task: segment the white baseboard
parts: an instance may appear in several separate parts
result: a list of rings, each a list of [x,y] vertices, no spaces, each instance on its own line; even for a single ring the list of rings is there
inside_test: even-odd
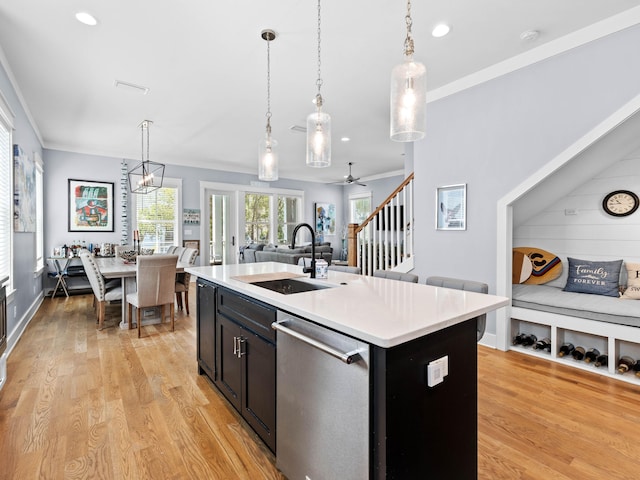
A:
[[[482,345],[491,348],[496,349],[497,342],[497,338],[496,334],[493,334],[485,332],[485,333],[479,342]]]
[[[44,300],[43,294],[42,293],[35,298],[29,309],[28,309],[14,328],[9,334],[7,340],[7,348],[4,355],[8,358],[11,352],[24,332],[26,328],[35,315]]]

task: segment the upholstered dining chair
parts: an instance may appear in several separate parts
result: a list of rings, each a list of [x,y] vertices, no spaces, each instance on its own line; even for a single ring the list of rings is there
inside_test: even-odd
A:
[[[178,309],[185,308],[188,316],[189,314],[189,301],[188,297],[191,274],[187,272],[181,272],[176,274],[175,292]],[[198,250],[193,248],[185,248],[179,260],[180,262],[191,266],[195,264],[196,259],[198,255]],[[184,295],[184,303],[183,300],[183,293]]]
[[[176,254],[176,250],[179,248],[176,246],[172,245],[168,247],[165,253],[166,254]]]
[[[89,281],[94,294],[94,305],[97,301],[97,317],[98,328],[102,330],[104,322],[106,304],[117,301],[122,301],[122,288],[119,284],[110,286],[111,282],[107,283],[100,272],[91,254],[87,251],[81,251],[80,257],[87,277]]]
[[[426,284],[428,285],[453,289],[488,294],[488,284],[482,282],[439,276],[431,276],[426,279]],[[477,341],[479,342],[484,334],[486,326],[486,314],[477,317]]]
[[[348,273],[357,274],[361,274],[361,268],[356,266],[336,265],[328,265],[328,270],[338,271]]]
[[[384,278],[402,281],[414,283],[418,283],[419,276],[409,273],[398,272],[387,270],[376,270],[373,274],[374,277]]]
[[[137,310],[137,323],[138,339],[141,334],[142,313],[143,308],[161,306],[161,322],[165,317],[165,306],[170,305],[171,332],[174,330],[174,293],[176,273],[177,255],[147,255],[137,257],[136,274],[137,291],[126,295],[126,299],[128,306],[128,325],[131,330],[133,322],[132,307],[135,306]]]

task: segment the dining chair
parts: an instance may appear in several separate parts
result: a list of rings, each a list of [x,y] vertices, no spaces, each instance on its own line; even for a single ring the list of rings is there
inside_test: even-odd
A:
[[[174,331],[174,295],[176,272],[176,267],[178,259],[178,255],[149,255],[137,257],[136,274],[137,291],[126,295],[126,299],[128,306],[128,325],[131,330],[133,323],[132,310],[134,305],[137,310],[137,323],[138,339],[141,335],[142,309],[159,306],[161,307],[161,322],[165,317],[165,306],[170,305],[171,331]]]
[[[418,283],[418,275],[407,273],[393,271],[387,270],[376,270],[373,274],[374,277],[384,278],[389,279],[402,281],[414,283]]]
[[[166,254],[170,255],[171,254],[176,254],[176,250],[179,248],[176,246],[172,245],[168,247],[165,253]]]
[[[104,322],[106,304],[117,301],[122,301],[123,293],[121,285],[119,284],[111,286],[105,281],[92,255],[87,251],[82,251],[80,256],[84,269],[86,275],[88,279],[94,294],[94,304],[97,308],[97,317],[98,328],[102,330]]]
[[[328,265],[328,270],[338,271],[348,273],[357,274],[361,274],[361,268],[356,266],[334,265]]]
[[[185,308],[188,316],[189,314],[189,302],[188,297],[191,274],[187,272],[181,272],[176,274],[175,292],[176,300],[179,309]],[[185,248],[179,260],[181,263],[193,266],[198,255],[198,250],[193,248]],[[183,300],[183,293],[184,295],[184,303]]]
[[[126,251],[132,251],[136,248],[132,245],[116,245],[114,248],[114,253],[117,258],[121,257],[120,256],[120,253]]]

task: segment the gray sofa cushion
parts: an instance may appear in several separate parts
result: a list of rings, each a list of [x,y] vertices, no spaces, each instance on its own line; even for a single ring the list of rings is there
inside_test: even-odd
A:
[[[560,288],[546,285],[534,285],[520,284],[512,286],[512,302],[513,306],[588,319],[638,327],[640,326],[640,301],[634,300],[629,300],[608,296],[569,292],[564,291]]]

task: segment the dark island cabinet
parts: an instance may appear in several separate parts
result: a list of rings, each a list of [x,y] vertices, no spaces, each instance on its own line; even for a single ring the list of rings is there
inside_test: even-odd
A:
[[[222,287],[217,287],[215,351],[215,372],[214,383],[271,450],[275,453],[276,445],[275,429],[276,403],[276,355],[275,332],[270,328],[276,317],[276,309],[270,306],[244,296]]]
[[[206,374],[210,379],[215,380],[215,329],[216,307],[216,285],[201,279],[198,279],[197,284],[197,351],[198,371],[199,375]]]

